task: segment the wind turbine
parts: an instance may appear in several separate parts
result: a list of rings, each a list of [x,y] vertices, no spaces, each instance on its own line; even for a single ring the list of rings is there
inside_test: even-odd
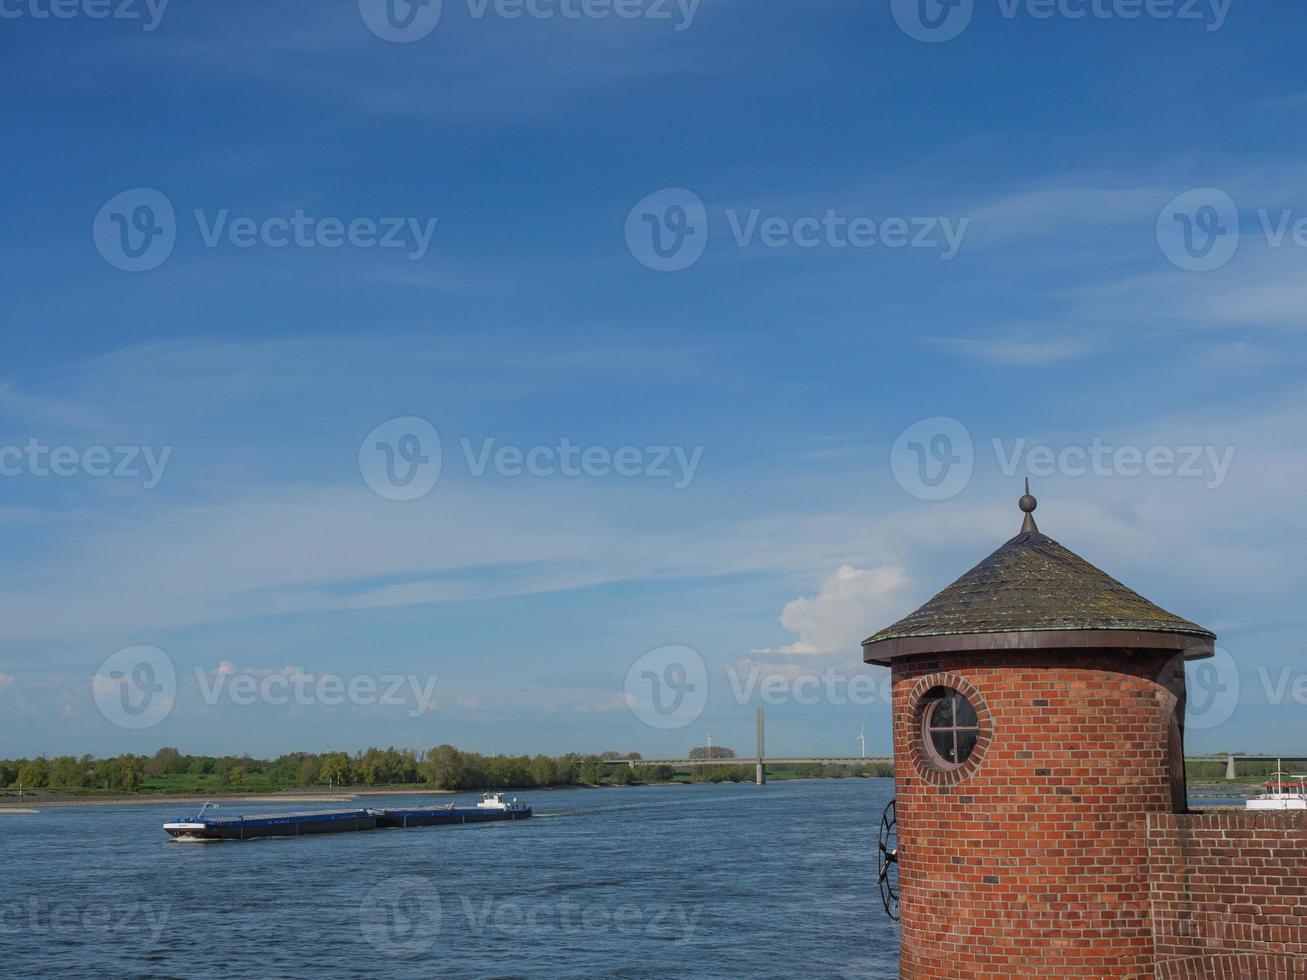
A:
[[[855,740],[859,741],[861,746],[861,758],[866,759],[865,728],[865,724]]]

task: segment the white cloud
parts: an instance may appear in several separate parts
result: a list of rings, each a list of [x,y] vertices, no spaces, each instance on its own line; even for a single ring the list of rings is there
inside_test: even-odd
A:
[[[862,570],[845,564],[822,583],[816,596],[798,598],[786,604],[780,618],[781,624],[787,629],[798,634],[798,642],[781,647],[780,653],[810,655],[855,648],[869,634],[900,617],[905,610],[910,580],[902,568],[890,566]]]
[[[6,673],[0,672],[0,692],[2,692],[12,685],[15,680],[14,676]]]

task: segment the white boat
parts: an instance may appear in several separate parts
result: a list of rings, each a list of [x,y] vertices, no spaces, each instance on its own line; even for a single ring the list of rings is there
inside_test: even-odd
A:
[[[163,828],[174,840],[182,842],[208,842],[219,838],[207,834],[209,826],[204,820],[204,813],[211,807],[216,809],[217,805],[206,802],[195,817],[187,819],[182,819],[164,824]]]
[[[1307,810],[1307,774],[1290,774],[1281,770],[1277,759],[1277,769],[1272,775],[1270,780],[1264,784],[1262,793],[1246,801],[1246,810]]]
[[[180,820],[173,822],[165,823],[162,828],[176,841],[189,843],[194,842],[210,842],[219,838],[204,836],[208,828],[206,823]]]
[[[501,811],[517,813],[529,812],[530,808],[514,797],[510,800],[505,800],[503,793],[485,793],[476,805],[476,809]]]

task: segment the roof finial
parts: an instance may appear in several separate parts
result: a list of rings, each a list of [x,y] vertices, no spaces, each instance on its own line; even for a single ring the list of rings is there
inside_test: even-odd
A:
[[[1025,477],[1025,492],[1019,501],[1019,508],[1024,512],[1025,516],[1020,533],[1039,533],[1033,514],[1037,507],[1037,500],[1030,492],[1029,477]]]

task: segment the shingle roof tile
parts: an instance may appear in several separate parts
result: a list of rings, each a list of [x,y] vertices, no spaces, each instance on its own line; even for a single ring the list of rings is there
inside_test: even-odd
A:
[[[887,640],[915,637],[1054,630],[1120,630],[1176,633],[1214,639],[1213,633],[1157,606],[1042,533],[1029,520],[1024,530],[912,614],[864,641],[864,646]]]

